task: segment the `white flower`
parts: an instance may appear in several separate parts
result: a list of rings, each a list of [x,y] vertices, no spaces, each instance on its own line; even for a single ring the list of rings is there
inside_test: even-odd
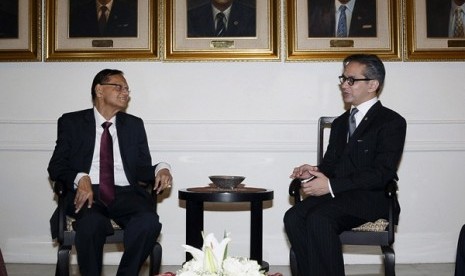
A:
[[[204,237],[204,242],[201,250],[188,245],[183,245],[186,251],[190,253],[193,257],[193,259],[183,265],[182,269],[177,272],[177,276],[265,276],[266,274],[262,271],[260,271],[261,268],[256,261],[250,260],[246,258],[230,257],[227,256],[227,245],[231,240],[228,233],[222,241],[219,243],[212,233]]]

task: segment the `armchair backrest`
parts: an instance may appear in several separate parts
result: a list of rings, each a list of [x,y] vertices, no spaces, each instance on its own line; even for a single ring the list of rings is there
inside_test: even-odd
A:
[[[317,155],[317,164],[320,164],[322,160],[324,155],[324,151],[325,141],[324,139],[325,135],[325,130],[330,130],[332,123],[336,117],[320,117],[318,123],[318,131],[319,129],[317,144],[318,142]]]

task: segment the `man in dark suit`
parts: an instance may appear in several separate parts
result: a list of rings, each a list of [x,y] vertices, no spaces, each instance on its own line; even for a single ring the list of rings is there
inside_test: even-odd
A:
[[[403,150],[406,132],[406,120],[395,112],[383,106],[377,98],[383,85],[385,74],[384,65],[376,55],[357,54],[347,57],[343,62],[343,73],[340,77],[342,96],[345,103],[352,108],[333,121],[328,147],[321,164],[314,166],[305,164],[295,168],[290,178],[306,179],[315,176],[313,180],[302,184],[302,193],[306,195],[305,199],[287,211],[284,218],[285,228],[290,242],[295,253],[299,271],[301,276],[345,276],[342,248],[339,238],[340,233],[367,222],[388,217],[388,202],[384,190],[387,183],[393,179],[397,179],[397,169]],[[349,135],[349,115],[354,110],[354,132]]]
[[[187,24],[188,28],[188,37],[251,37],[256,36],[256,13],[255,2],[251,0],[246,1],[230,0],[212,0],[207,3],[194,8],[189,9],[188,14],[188,20]]]
[[[465,0],[426,0],[426,8],[427,30],[427,37],[435,38],[439,38],[454,37],[455,19],[454,11],[460,6],[465,13]],[[465,18],[462,12],[462,23],[465,23]]]
[[[171,186],[172,180],[168,164],[162,162],[152,167],[152,162],[143,121],[139,118],[124,112],[128,106],[129,96],[129,89],[122,72],[118,70],[106,69],[98,73],[94,78],[91,90],[94,108],[64,114],[58,121],[58,135],[55,149],[49,164],[48,171],[52,181],[63,181],[71,192],[67,195],[68,214],[76,218],[76,233],[75,242],[81,275],[100,275],[102,270],[103,248],[106,236],[112,233],[111,218],[125,230],[124,246],[125,250],[118,271],[118,275],[138,275],[140,268],[150,253],[161,230],[159,218],[154,210],[150,194],[139,185],[139,181],[155,183],[154,188],[158,193]],[[110,199],[103,190],[104,171],[110,174],[113,192]],[[112,150],[102,151],[109,143],[113,144]],[[105,145],[103,141],[105,136],[112,140]],[[111,159],[104,158],[111,153]],[[109,127],[103,130],[109,122]],[[104,164],[108,165],[105,169]]]
[[[70,6],[69,37],[137,37],[137,0],[71,0]]]
[[[457,246],[456,259],[455,268],[455,272],[454,276],[461,276],[465,275],[465,225],[463,225],[460,232],[458,241]]]
[[[308,19],[309,37],[336,37],[339,20],[341,18],[339,8],[341,6],[345,6],[345,14],[347,31],[345,37],[377,37],[377,18],[376,1],[370,0],[308,0]]]

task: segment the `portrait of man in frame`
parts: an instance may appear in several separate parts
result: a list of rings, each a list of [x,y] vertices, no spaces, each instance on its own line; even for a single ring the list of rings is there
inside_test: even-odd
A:
[[[376,0],[308,0],[308,37],[334,37],[338,36],[347,37],[377,37],[377,11]],[[342,17],[340,7],[344,6],[344,16],[346,27],[346,33],[343,35],[338,35],[338,24]]]
[[[69,25],[69,37],[137,37],[138,32],[137,27],[138,20],[137,7],[137,0],[70,0]]]
[[[187,37],[191,38],[194,37],[256,37],[256,0],[187,0],[188,7],[187,16]]]
[[[464,34],[465,6],[465,0],[426,0],[426,9],[427,31],[427,37],[434,38],[442,38],[453,37],[464,38]],[[458,33],[455,25],[461,23],[462,32]],[[462,13],[458,15],[455,14],[455,9],[462,8]],[[456,21],[456,16],[461,17],[460,21]]]

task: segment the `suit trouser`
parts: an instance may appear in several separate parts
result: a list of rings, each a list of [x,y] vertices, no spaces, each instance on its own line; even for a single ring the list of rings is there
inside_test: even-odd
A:
[[[150,195],[145,195],[129,186],[130,187],[116,187],[115,200],[107,207],[97,199],[91,208],[82,208],[80,212],[76,215],[76,231],[75,242],[80,272],[82,276],[96,276],[101,275],[103,258],[103,249],[105,242],[106,236],[112,234],[113,230],[110,221],[111,218],[124,229],[124,252],[120,262],[117,275],[138,275],[140,268],[151,252],[155,244],[157,238],[161,230],[161,226],[158,215],[154,211]],[[94,185],[94,198],[98,199],[98,185]]]
[[[332,204],[335,202],[329,194],[321,197],[310,197],[298,203],[286,212],[284,219],[285,227],[289,240],[296,256],[297,263],[299,272],[299,276],[345,276],[342,251],[342,246],[339,237],[340,233],[366,222],[366,220],[347,214],[344,208],[337,204]]]
[[[455,270],[455,276],[461,276],[465,275],[465,225],[463,225],[460,232],[457,247]]]

